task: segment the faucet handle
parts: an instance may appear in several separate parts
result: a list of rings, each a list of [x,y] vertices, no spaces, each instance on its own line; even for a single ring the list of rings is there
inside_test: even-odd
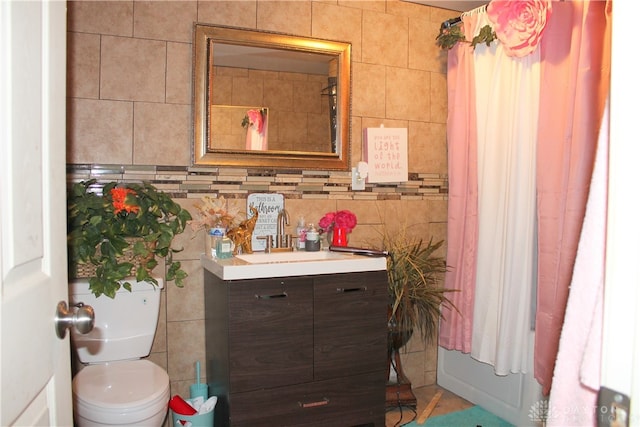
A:
[[[265,240],[266,243],[265,248],[265,253],[270,253],[273,246],[273,236],[271,235],[266,235],[262,236],[257,236],[257,239],[261,239]]]

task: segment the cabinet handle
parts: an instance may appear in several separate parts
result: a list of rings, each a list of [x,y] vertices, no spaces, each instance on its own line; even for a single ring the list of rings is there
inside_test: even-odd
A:
[[[355,292],[366,291],[368,287],[364,286],[363,287],[347,288],[336,288],[336,292],[340,293]]]
[[[298,402],[299,406],[302,408],[311,408],[320,406],[324,406],[329,404],[329,399],[325,397],[321,400],[320,401],[304,403],[302,402]]]
[[[283,292],[279,294],[265,295],[260,295],[256,294],[255,297],[258,299],[269,299],[280,298],[284,298],[288,297],[288,294],[285,292]]]

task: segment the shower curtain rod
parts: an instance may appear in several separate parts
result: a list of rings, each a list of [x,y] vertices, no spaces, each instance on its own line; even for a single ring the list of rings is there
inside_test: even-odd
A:
[[[440,29],[441,31],[444,30],[451,28],[453,26],[458,24],[462,22],[462,14],[458,17],[452,18],[442,22]],[[487,7],[486,3],[485,5],[479,7],[473,10],[477,10],[483,7]]]
[[[449,29],[452,26],[461,23],[462,19],[461,17],[455,17],[457,18],[452,18],[443,22],[442,23],[440,28],[441,30],[445,29]]]

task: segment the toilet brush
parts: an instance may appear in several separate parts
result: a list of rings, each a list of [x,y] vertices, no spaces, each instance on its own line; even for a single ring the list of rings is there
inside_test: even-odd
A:
[[[200,383],[200,362],[196,360],[196,383],[190,386],[190,398],[193,399],[197,397],[203,397],[205,401],[208,399],[208,385]]]

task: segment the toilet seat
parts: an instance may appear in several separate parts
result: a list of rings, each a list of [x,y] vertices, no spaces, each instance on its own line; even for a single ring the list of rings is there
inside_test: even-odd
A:
[[[166,411],[169,398],[169,378],[165,370],[147,360],[132,360],[85,366],[73,379],[73,386],[74,408],[78,417],[94,422],[98,424],[130,424],[134,425],[162,413],[162,420]]]

